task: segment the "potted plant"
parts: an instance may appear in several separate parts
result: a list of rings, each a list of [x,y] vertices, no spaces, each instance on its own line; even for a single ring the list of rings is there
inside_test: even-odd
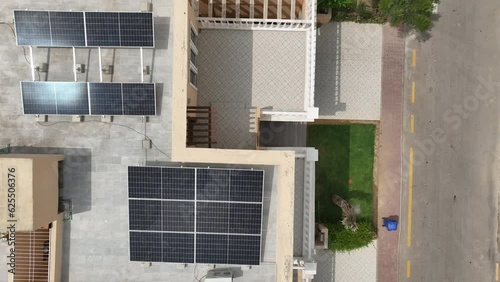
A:
[[[319,25],[326,24],[331,20],[332,14],[331,0],[318,0],[317,5],[317,22]]]

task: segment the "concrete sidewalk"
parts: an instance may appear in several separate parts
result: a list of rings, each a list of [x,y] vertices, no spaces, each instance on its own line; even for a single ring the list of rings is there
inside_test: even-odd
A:
[[[398,282],[398,258],[399,232],[389,232],[382,227],[382,217],[400,216],[402,179],[402,160],[401,156],[403,96],[404,48],[404,38],[400,36],[398,29],[385,25],[383,28],[382,85],[380,135],[379,160],[378,221],[377,277],[377,281],[384,282]],[[398,229],[403,228],[400,224]]]

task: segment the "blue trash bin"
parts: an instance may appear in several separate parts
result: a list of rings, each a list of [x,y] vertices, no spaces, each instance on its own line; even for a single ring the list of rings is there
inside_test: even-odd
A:
[[[383,218],[383,226],[387,228],[388,231],[396,231],[397,229],[397,224],[396,220],[385,218]]]

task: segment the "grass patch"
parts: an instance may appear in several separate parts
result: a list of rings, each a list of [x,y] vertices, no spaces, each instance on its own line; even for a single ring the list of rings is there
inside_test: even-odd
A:
[[[329,230],[329,249],[337,251],[347,251],[366,246],[374,239],[373,177],[375,134],[376,129],[375,125],[366,125],[352,124],[350,125],[312,125],[308,127],[308,146],[315,147],[319,152],[319,160],[316,164],[316,221],[326,224]],[[342,210],[332,202],[330,197],[334,194],[338,195],[351,203],[354,207],[359,206],[360,212],[357,216],[358,230],[355,232],[345,229],[341,223],[342,217]]]
[[[361,211],[357,217],[359,221],[373,222],[374,209],[373,204],[373,173],[374,157],[375,125],[311,125],[308,129],[308,145],[316,148],[319,152],[319,160],[316,164],[316,218],[319,222],[336,224],[342,219],[342,210],[331,202],[331,195],[336,194],[350,202],[354,206],[359,206]]]

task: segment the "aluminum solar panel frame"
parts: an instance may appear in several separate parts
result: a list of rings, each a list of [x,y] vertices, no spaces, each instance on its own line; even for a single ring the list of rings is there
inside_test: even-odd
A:
[[[112,116],[125,115],[150,116],[156,115],[156,88],[154,83],[98,83],[76,82],[55,82],[25,81],[21,83],[21,88],[23,103],[23,110],[24,114],[44,115],[108,115]]]
[[[58,11],[13,10],[17,45],[22,46],[63,47],[98,47],[121,48],[155,48],[154,35],[154,18],[152,12],[92,12]]]
[[[149,241],[141,248],[140,243],[132,239],[138,236],[136,232],[157,232],[162,234],[164,240],[157,242],[156,247],[164,251],[162,261],[172,263],[194,263],[259,265],[261,254],[264,171],[258,170],[170,167],[132,167],[128,168],[129,190],[130,259],[141,261],[141,255],[147,257]],[[185,250],[187,254],[181,254],[175,250]],[[260,182],[260,192],[256,188]],[[236,192],[232,194],[233,187]]]

